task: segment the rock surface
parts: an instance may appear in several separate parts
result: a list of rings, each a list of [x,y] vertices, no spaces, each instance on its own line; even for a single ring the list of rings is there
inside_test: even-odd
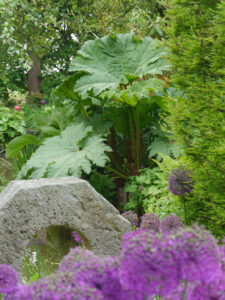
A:
[[[99,194],[94,189],[89,183],[83,180],[72,177],[62,178],[12,181],[0,195],[0,264],[7,264],[12,265],[20,274],[21,270],[21,259],[28,244],[34,234],[51,225],[60,225],[67,226],[80,234],[84,241],[84,245],[98,255],[118,255],[120,252],[121,242],[121,238],[124,233],[131,230],[131,226],[129,222],[119,214],[118,210]]]

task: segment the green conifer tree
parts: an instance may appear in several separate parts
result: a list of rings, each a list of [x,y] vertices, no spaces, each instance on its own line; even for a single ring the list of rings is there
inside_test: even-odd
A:
[[[195,182],[195,194],[189,201],[189,209],[192,221],[197,221],[213,231],[218,236],[222,237],[225,233],[225,29],[225,1],[212,0],[170,0],[166,15],[168,22],[165,30],[168,36],[168,45],[171,51],[171,62],[173,66],[171,81],[179,90],[183,91],[183,96],[171,99],[169,106],[171,114],[168,121],[192,168]]]

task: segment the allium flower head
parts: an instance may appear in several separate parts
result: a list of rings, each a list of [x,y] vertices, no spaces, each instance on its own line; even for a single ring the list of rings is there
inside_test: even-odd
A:
[[[14,296],[14,300],[104,300],[102,293],[100,291],[84,282],[75,280],[73,274],[69,273],[56,272],[50,276],[39,280],[29,285],[21,285],[17,291]]]
[[[3,264],[1,265],[0,266],[0,293],[8,293],[13,291],[16,289],[18,282],[18,275],[16,271],[10,266]]]
[[[138,230],[125,234],[123,238],[124,240],[122,246],[121,257],[120,278],[123,285],[131,291],[136,292],[137,300],[152,299],[153,296],[158,295],[162,296],[167,295],[168,291],[175,289],[179,282],[179,272],[174,266],[174,261],[171,261],[166,255],[158,254],[158,249],[163,246],[160,234],[156,234],[148,230],[138,229]]]
[[[159,232],[160,230],[160,220],[158,216],[152,213],[148,213],[142,216],[142,220],[140,226],[143,229],[148,229],[154,232]]]
[[[96,256],[91,252],[78,247],[71,250],[69,254],[63,259],[58,271],[68,273],[66,272],[72,273],[75,281],[79,281],[83,282],[87,284],[91,287],[98,289],[104,296],[104,300],[119,300],[136,299],[131,297],[131,293],[123,290],[118,276],[118,272],[119,262],[118,258],[110,257],[102,257]]]
[[[130,210],[126,211],[122,214],[122,216],[131,222],[132,226],[133,226],[137,227],[138,225],[138,218],[137,214]]]
[[[193,189],[193,182],[190,175],[191,172],[181,167],[177,167],[179,168],[173,170],[169,175],[168,178],[168,182],[169,186],[168,188],[174,195],[178,195],[179,196],[183,194],[188,193]]]
[[[81,244],[82,242],[82,240],[78,234],[74,231],[72,233],[74,239],[76,243]]]
[[[176,231],[179,227],[183,227],[182,220],[181,218],[172,214],[169,215],[161,220],[160,228],[162,232],[168,232],[168,233]]]
[[[42,100],[41,103],[42,104],[46,104],[46,100]]]
[[[209,232],[197,226],[193,228],[181,228],[171,235],[167,233],[155,234],[149,231],[140,229],[125,235],[122,246],[120,274],[122,283],[127,288],[137,293],[143,300],[147,295],[150,300],[153,296],[158,295],[162,297],[168,297],[176,292],[182,281],[187,281],[188,283],[201,282],[208,284],[216,279],[221,273],[221,254],[218,246],[215,240]]]
[[[207,230],[196,225],[192,227],[181,228],[174,233],[170,236],[165,237],[166,242],[172,245],[168,248],[173,252],[174,258],[179,266],[181,278],[189,282],[200,281],[208,283],[215,279],[220,273],[221,269],[221,252],[216,240],[214,238]]]

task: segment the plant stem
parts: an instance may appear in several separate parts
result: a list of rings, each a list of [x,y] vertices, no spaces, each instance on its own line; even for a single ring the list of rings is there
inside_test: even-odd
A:
[[[185,283],[185,287],[183,291],[182,300],[185,300],[186,298],[187,285],[188,285],[187,281],[185,281],[184,285]]]
[[[114,173],[118,175],[119,177],[124,179],[127,180],[130,178],[128,177],[127,176],[112,168],[107,166],[105,166],[105,168]]]
[[[141,158],[140,143],[140,126],[139,121],[137,108],[136,107],[135,114],[136,131],[137,149],[137,164],[139,170],[141,167]]]
[[[186,227],[188,224],[187,220],[186,207],[186,201],[184,196],[182,194],[182,198],[184,209],[185,223]]]

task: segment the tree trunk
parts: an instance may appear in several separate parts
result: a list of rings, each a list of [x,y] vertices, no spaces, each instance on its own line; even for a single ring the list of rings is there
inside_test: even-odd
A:
[[[28,87],[29,95],[33,95],[31,94],[37,92],[40,90],[40,84],[41,82],[40,77],[41,67],[40,63],[40,59],[38,55],[31,52],[29,52],[29,56],[32,60],[32,66],[28,73]]]

